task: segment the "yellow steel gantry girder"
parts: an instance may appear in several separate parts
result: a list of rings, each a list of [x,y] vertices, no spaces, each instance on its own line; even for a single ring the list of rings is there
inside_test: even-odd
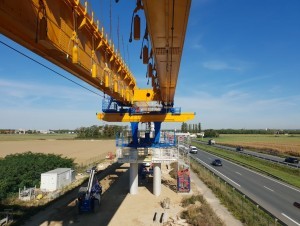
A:
[[[164,114],[134,114],[130,115],[129,113],[97,113],[97,118],[108,122],[183,122],[194,119],[196,113],[192,112],[188,112],[186,113],[182,113],[179,115],[174,114],[170,113]]]
[[[151,42],[151,44],[159,86],[160,100],[166,104],[174,103],[174,98],[182,54],[191,4],[191,0],[142,0],[144,10],[147,23],[147,26]]]
[[[93,12],[89,16],[87,2],[83,7],[78,0],[0,0],[0,33],[4,35],[69,72],[84,81],[124,104],[130,106],[133,102],[134,89],[137,88],[135,79],[112,43],[104,32],[103,27],[99,29],[99,22],[94,19]]]

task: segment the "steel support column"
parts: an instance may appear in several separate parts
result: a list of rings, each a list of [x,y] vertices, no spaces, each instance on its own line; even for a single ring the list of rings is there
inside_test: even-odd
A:
[[[134,146],[136,146],[138,145],[138,124],[140,123],[136,122],[131,122],[132,139]]]
[[[155,132],[154,143],[156,143],[154,144],[159,143],[160,136],[161,122],[154,122],[154,126]]]

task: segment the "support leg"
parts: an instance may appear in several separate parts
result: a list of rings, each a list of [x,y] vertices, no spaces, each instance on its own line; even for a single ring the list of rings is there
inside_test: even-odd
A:
[[[159,196],[161,192],[161,163],[154,163],[153,166],[153,193],[155,196]]]
[[[154,127],[155,133],[154,142],[155,144],[159,143],[160,137],[161,122],[154,122]]]
[[[134,194],[133,195],[138,193],[138,163],[130,163],[130,194]]]
[[[133,145],[136,147],[138,144],[138,122],[131,122],[131,129],[132,133]]]

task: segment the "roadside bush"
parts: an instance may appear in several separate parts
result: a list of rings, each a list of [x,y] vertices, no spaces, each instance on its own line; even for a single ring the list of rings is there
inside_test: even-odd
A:
[[[175,179],[177,178],[178,165],[177,162],[174,162],[170,164],[171,170],[169,173],[172,178]]]
[[[209,130],[205,130],[204,133],[204,137],[207,138],[212,138],[219,137],[219,133],[216,131],[212,129],[207,129]]]
[[[189,224],[197,226],[216,225],[224,225],[224,224],[217,216],[208,204],[204,199],[203,196],[198,194],[199,195],[193,195],[189,197],[182,200],[182,205],[183,207],[187,207],[187,209],[181,212],[181,218],[186,219],[186,220]]]
[[[191,197],[184,199],[183,198],[182,205],[184,207],[185,207],[191,204],[195,204],[197,201],[202,202],[204,202],[203,196],[199,195],[192,195]]]
[[[19,188],[28,187],[40,186],[40,181],[41,173],[43,173],[56,168],[74,168],[75,164],[73,159],[62,157],[61,155],[47,154],[27,152],[18,154],[8,155],[4,159],[0,159],[0,199],[2,200],[6,198],[10,195],[18,192]]]

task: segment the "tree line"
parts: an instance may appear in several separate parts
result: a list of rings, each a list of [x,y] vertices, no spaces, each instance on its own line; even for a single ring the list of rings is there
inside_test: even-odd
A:
[[[188,124],[184,122],[183,122],[181,126],[181,132],[185,133],[189,132],[190,133],[200,133],[201,131],[201,123],[195,124]]]
[[[85,138],[92,139],[108,139],[115,138],[117,134],[119,134],[125,130],[127,130],[128,126],[109,125],[101,126],[94,125],[90,127],[81,127],[78,129],[76,129],[77,138],[80,139],[87,139]]]
[[[293,130],[285,129],[287,130],[275,129],[217,129],[219,130],[215,130],[220,134],[300,134],[300,128],[298,131],[297,129]]]
[[[186,132],[193,133],[198,133],[202,132],[212,134],[210,133],[225,134],[300,134],[300,129],[284,129],[286,130],[278,129],[214,129],[207,129],[202,131],[201,127],[201,123],[195,124],[188,124],[184,122],[183,122],[181,126],[181,132],[186,133]]]

